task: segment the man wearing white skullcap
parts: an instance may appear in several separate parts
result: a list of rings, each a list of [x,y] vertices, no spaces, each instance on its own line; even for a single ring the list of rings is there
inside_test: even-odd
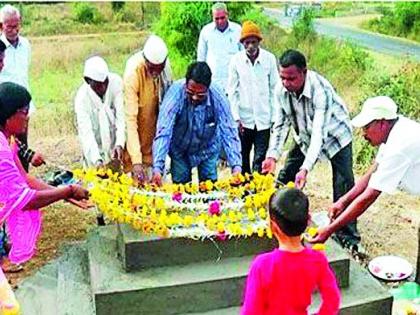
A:
[[[156,130],[157,119],[159,111],[159,106],[165,93],[172,82],[171,70],[168,58],[168,50],[166,45],[162,39],[155,35],[151,35],[145,43],[142,51],[137,52],[127,60],[124,76],[124,81],[127,133],[127,145],[124,164],[126,171],[131,171],[134,178],[140,182],[148,181],[151,177],[152,155],[152,145]]]
[[[101,167],[114,160],[122,161],[123,150],[125,143],[125,126],[123,96],[123,83],[121,77],[114,73],[109,72],[108,66],[104,59],[98,56],[93,56],[86,60],[83,74],[84,81],[77,91],[75,102],[75,109],[78,133],[83,151],[84,163],[86,167]]]
[[[365,175],[361,177],[354,187],[331,206],[329,212],[332,222],[327,227],[320,229],[318,235],[312,242],[323,242],[338,229],[362,214],[372,205],[382,192],[394,194],[398,189],[420,197],[420,186],[418,182],[420,175],[420,123],[397,114],[398,107],[393,100],[386,96],[378,96],[367,99],[364,103],[361,111],[352,121],[353,127],[362,128],[363,136],[371,145],[379,147],[375,162]]]

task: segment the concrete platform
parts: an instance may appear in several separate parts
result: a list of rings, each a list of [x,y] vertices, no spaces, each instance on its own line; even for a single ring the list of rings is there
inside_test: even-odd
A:
[[[119,313],[130,314],[176,314],[188,312],[197,312],[226,307],[240,304],[245,280],[254,255],[238,257],[227,257],[223,259],[202,261],[181,265],[145,268],[141,271],[127,273],[117,259],[117,247],[115,243],[108,242],[110,230],[100,229],[98,233],[89,238],[89,266],[91,278],[91,283],[97,314],[115,314]],[[330,262],[342,284],[348,285],[349,260],[348,256],[333,246],[339,246],[332,242],[330,248]],[[179,246],[171,250],[176,255],[190,255],[188,247],[181,242]],[[190,244],[193,253],[196,247],[200,248],[200,241]],[[153,241],[157,247],[165,239],[160,241]],[[161,258],[156,251],[155,259]]]
[[[382,285],[356,263],[352,262],[350,266],[350,271],[351,275],[349,288],[341,289],[342,301],[340,308],[340,315],[392,315],[392,308],[393,298]],[[184,313],[184,315],[238,315],[240,312],[240,307],[229,307],[231,308],[218,309],[206,312],[196,313]],[[320,297],[318,293],[313,295],[313,302],[308,313],[313,314],[319,309],[320,301]]]

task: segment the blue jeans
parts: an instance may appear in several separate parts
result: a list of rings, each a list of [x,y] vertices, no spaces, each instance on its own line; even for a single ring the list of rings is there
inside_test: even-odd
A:
[[[171,156],[171,173],[173,182],[179,184],[179,183],[184,184],[192,181],[192,174],[191,176],[192,167],[189,162],[187,156]],[[198,176],[200,182],[208,180],[215,181],[217,180],[217,165],[219,158],[219,151],[211,157],[203,161],[197,166],[198,170]]]

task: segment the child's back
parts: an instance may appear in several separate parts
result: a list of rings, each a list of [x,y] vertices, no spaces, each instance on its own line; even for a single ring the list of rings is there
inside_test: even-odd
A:
[[[293,315],[304,315],[308,314],[308,307],[311,303],[311,296],[315,289],[319,288],[322,295],[323,304],[318,314],[332,315],[337,313],[339,302],[339,292],[334,275],[329,267],[327,259],[323,253],[306,248],[298,252],[293,252],[276,249],[271,252],[257,256],[252,265],[248,276],[245,301],[242,311],[242,315],[262,315],[266,314]]]

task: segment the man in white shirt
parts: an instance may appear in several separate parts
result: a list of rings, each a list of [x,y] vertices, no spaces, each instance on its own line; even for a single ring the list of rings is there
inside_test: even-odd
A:
[[[125,142],[125,122],[123,100],[123,83],[121,77],[114,73],[109,72],[108,67],[104,59],[98,56],[94,56],[86,59],[84,70],[84,81],[78,90],[75,99],[75,109],[77,124],[78,135],[83,151],[84,163],[86,167],[102,167],[113,161],[121,161]]]
[[[373,146],[380,146],[375,162],[365,175],[361,178],[351,190],[332,205],[329,210],[329,214],[332,221],[328,226],[319,230],[318,235],[311,241],[316,242],[323,242],[338,229],[363,214],[382,192],[392,194],[398,189],[420,197],[420,187],[418,183],[420,176],[420,123],[397,114],[397,106],[393,100],[385,95],[366,99],[363,105],[361,113],[351,121],[355,127],[362,128],[365,139]]]
[[[24,37],[20,36],[21,16],[19,11],[16,7],[6,4],[0,10],[0,22],[1,34],[0,39],[4,42],[6,46],[4,67],[0,73],[0,82],[12,82],[20,85],[24,87],[29,91],[29,68],[31,60],[31,47],[29,41]],[[28,136],[26,132],[19,137],[19,141],[25,145],[28,145]],[[22,165],[27,172],[29,169],[29,163],[21,158]],[[35,108],[31,100],[29,113],[32,114]]]
[[[227,8],[224,3],[215,3],[212,8],[213,22],[204,26],[200,33],[197,51],[197,61],[205,61],[209,66],[212,72],[212,84],[216,83],[221,87],[223,91],[226,91],[228,78],[228,68],[231,57],[242,49],[239,41],[241,29],[240,25],[229,20]]]
[[[264,159],[268,148],[270,136],[270,128],[275,119],[274,90],[279,78],[275,56],[271,53],[260,47],[262,36],[259,27],[254,23],[246,20],[243,24],[240,40],[245,49],[232,57],[229,67],[228,91],[228,95],[234,120],[238,123],[239,132],[241,141],[242,163],[243,173],[261,172]],[[250,152],[254,145],[254,154],[252,170],[250,164]]]

